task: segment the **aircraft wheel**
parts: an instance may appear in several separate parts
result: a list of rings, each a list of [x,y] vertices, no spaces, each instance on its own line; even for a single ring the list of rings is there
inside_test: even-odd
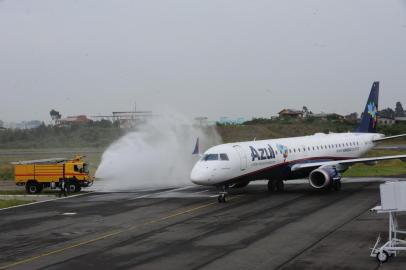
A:
[[[283,192],[284,190],[284,184],[283,180],[280,180],[276,182],[276,190],[279,192]]]
[[[334,181],[333,186],[334,191],[340,191],[341,189],[341,181]]]
[[[267,185],[268,191],[269,192],[274,192],[276,189],[275,182],[273,180],[269,180]]]
[[[389,254],[384,250],[379,252],[378,252],[376,256],[376,258],[378,261],[378,262],[382,264],[388,261],[389,257]]]
[[[226,198],[225,194],[220,194],[218,197],[218,202],[221,203],[226,203]]]

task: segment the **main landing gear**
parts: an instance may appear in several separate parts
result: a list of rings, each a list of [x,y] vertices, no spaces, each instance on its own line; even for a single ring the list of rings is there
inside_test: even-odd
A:
[[[331,186],[334,191],[340,191],[341,189],[341,180],[336,180],[335,182],[334,180]]]
[[[283,180],[269,180],[267,185],[269,193],[270,192],[275,192],[275,191],[279,192],[283,192],[285,188],[284,189],[284,184]]]
[[[219,192],[218,201],[220,203],[226,203],[226,195],[228,195],[228,191],[229,187],[228,185],[224,185],[220,187],[218,187],[222,190]]]

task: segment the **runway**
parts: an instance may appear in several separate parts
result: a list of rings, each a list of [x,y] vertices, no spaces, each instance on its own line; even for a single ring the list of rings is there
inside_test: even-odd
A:
[[[376,269],[380,267],[375,259],[368,256],[378,234],[385,235],[387,230],[387,216],[370,213],[369,209],[379,204],[379,194],[378,183],[362,179],[344,184],[341,192],[315,192],[305,182],[287,185],[287,192],[269,195],[264,184],[255,184],[233,192],[226,204],[217,204],[216,190],[203,187],[190,186],[155,190],[139,190],[109,193],[96,192],[70,198],[36,204],[0,211],[0,269]],[[384,265],[379,269],[404,269],[406,255],[402,254]],[[402,218],[400,223],[406,225],[406,219]]]

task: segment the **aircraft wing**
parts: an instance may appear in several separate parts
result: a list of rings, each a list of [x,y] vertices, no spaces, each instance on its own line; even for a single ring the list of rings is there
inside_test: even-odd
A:
[[[373,140],[373,142],[378,142],[388,140],[399,138],[404,137],[406,137],[406,134],[399,134],[401,135],[390,136],[377,139]]]
[[[363,158],[351,159],[335,161],[314,162],[304,163],[300,163],[296,164],[291,167],[291,171],[296,171],[307,168],[315,168],[328,166],[347,165],[351,166],[352,165],[358,163],[365,163],[377,161],[382,161],[386,160],[399,159],[403,161],[406,161],[406,155],[395,155],[393,156],[373,157]]]

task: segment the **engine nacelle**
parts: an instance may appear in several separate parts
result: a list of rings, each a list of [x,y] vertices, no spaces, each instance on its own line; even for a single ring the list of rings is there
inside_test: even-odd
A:
[[[402,162],[406,162],[406,158],[401,158],[401,160]]]
[[[233,188],[243,188],[247,186],[248,186],[249,182],[250,181],[246,181],[242,182],[236,183],[231,186]]]
[[[333,183],[333,181],[337,181],[341,180],[341,176],[334,167],[324,167],[315,170],[310,173],[309,178],[309,182],[312,187],[316,189],[320,189],[328,187],[329,185]]]

